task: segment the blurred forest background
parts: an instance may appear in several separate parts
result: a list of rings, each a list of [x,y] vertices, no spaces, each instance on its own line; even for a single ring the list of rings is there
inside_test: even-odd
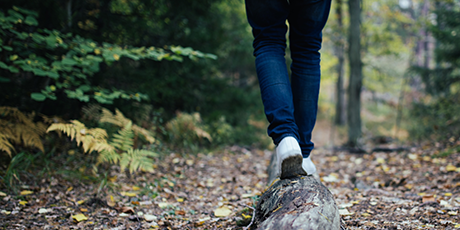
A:
[[[0,9],[0,142],[2,186],[8,186],[21,179],[16,174],[34,162],[88,158],[95,171],[117,165],[130,171],[150,170],[155,159],[167,152],[195,153],[230,145],[237,145],[261,148],[272,148],[271,140],[266,135],[266,123],[255,73],[251,29],[247,23],[243,0],[183,0],[179,1],[151,0],[45,0],[39,1],[3,0]],[[460,131],[460,0],[385,0],[349,1],[333,0],[330,18],[323,32],[322,77],[317,132],[327,131],[327,135],[315,137],[322,146],[328,147],[344,145],[361,148],[371,144],[389,142],[405,145],[427,142],[459,150]]]

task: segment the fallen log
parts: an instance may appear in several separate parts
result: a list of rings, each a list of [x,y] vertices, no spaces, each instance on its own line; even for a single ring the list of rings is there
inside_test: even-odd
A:
[[[270,229],[274,230],[281,229],[285,230],[292,229],[299,229],[312,230],[319,229],[323,230],[330,229],[341,229],[341,221],[337,206],[331,192],[318,180],[313,176],[301,176],[282,180],[276,179],[276,160],[273,156],[268,169],[269,179],[271,185],[264,193],[261,197],[256,208],[254,222],[254,227],[258,229]]]

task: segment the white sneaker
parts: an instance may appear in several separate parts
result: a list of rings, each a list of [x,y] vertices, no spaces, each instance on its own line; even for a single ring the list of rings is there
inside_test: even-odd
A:
[[[303,158],[302,167],[307,173],[308,175],[312,175],[317,172],[316,167],[314,164],[311,160],[310,156],[307,158]]]
[[[277,145],[276,151],[278,167],[278,174],[281,180],[282,179],[299,176],[300,175],[307,175],[303,168],[303,158],[301,152],[300,146],[295,138],[291,136],[286,136],[288,137],[283,138],[281,142]]]

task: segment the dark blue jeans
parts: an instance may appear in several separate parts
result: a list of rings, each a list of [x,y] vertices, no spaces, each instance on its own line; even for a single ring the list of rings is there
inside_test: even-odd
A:
[[[249,23],[253,30],[254,40],[253,44],[257,72],[266,116],[270,124],[268,128],[268,134],[273,140],[276,145],[286,136],[293,136],[298,140],[304,157],[308,157],[314,146],[311,140],[311,134],[316,122],[320,81],[320,52],[322,37],[322,32],[329,14],[331,0],[246,0],[246,10]],[[291,68],[291,82],[288,74],[285,57],[287,25],[286,19],[289,23],[289,39],[292,63]]]

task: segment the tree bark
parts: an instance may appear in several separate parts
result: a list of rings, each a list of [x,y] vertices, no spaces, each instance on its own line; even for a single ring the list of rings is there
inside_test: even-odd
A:
[[[348,124],[348,145],[355,148],[358,144],[358,140],[361,136],[362,132],[361,127],[361,117],[360,113],[361,107],[361,102],[360,100],[362,84],[362,71],[360,30],[361,18],[361,11],[360,0],[348,0],[349,8],[350,21],[349,32],[349,48],[348,52],[350,68],[350,77],[348,91],[347,116]]]
[[[345,50],[344,52],[345,43],[341,31],[343,31],[343,25],[342,4],[342,0],[337,0],[335,11],[336,11],[337,17],[338,31],[339,29],[338,39],[334,47],[335,54],[338,59],[338,63],[336,67],[337,74],[336,93],[336,103],[335,125],[345,125],[345,119],[344,102],[345,98],[344,89],[344,63],[345,59],[344,56]]]
[[[320,229],[324,230],[333,229],[341,229],[341,221],[337,206],[331,192],[318,180],[313,176],[305,176],[279,180],[274,178],[276,170],[276,158],[274,153],[268,171],[270,181],[274,181],[261,197],[256,208],[254,223],[257,229],[281,229],[285,230],[294,229],[301,229],[310,230]]]

